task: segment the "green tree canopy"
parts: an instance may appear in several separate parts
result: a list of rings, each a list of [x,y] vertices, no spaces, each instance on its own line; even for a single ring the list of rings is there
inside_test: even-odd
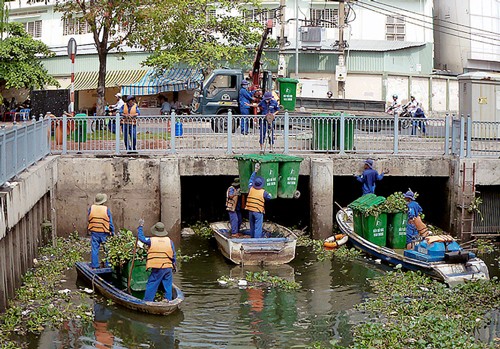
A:
[[[51,76],[48,73],[41,62],[40,58],[54,55],[45,44],[40,41],[34,39],[26,33],[22,24],[10,22],[1,27],[3,32],[0,41],[0,86],[6,88],[41,88],[47,85],[59,86],[58,82]]]
[[[262,34],[263,26],[244,16],[246,10],[259,8],[260,0],[220,0],[215,2],[211,0],[167,0],[159,3],[148,14],[147,25],[139,28],[130,38],[130,44],[144,47],[153,53],[145,62],[146,65],[164,69],[180,64],[199,67],[205,70],[214,68],[222,64],[235,64],[250,63],[249,48],[254,48],[258,43]]]

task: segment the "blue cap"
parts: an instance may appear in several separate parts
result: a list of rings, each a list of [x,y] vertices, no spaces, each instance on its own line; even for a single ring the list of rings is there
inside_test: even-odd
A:
[[[414,200],[414,194],[413,192],[409,190],[410,191],[408,191],[404,194],[404,198],[408,198],[409,199]]]
[[[273,98],[272,92],[268,91],[266,93],[265,91],[263,98],[264,100],[268,100]]]
[[[241,85],[249,85],[249,82],[247,80],[243,80],[241,83]]]
[[[365,160],[364,164],[368,165],[369,167],[369,168],[373,169],[373,165],[374,163],[372,159],[369,159]]]
[[[135,96],[131,95],[129,95],[126,100],[127,102],[131,100],[135,100]]]
[[[264,179],[262,177],[258,176],[259,177],[256,177],[254,181],[253,186],[256,189],[260,189],[262,188],[264,183]]]

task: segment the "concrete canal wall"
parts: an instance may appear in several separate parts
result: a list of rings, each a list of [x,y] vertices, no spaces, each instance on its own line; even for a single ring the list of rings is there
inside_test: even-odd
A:
[[[86,234],[87,210],[97,193],[104,192],[108,194],[108,202],[117,228],[126,227],[135,231],[139,217],[145,219],[147,229],[158,220],[163,221],[175,242],[180,240],[183,207],[201,205],[220,206],[223,212],[224,201],[205,192],[219,193],[222,198],[232,177],[238,175],[237,161],[231,156],[197,156],[178,155],[165,157],[77,156],[52,156],[41,161],[19,176],[13,184],[0,189],[0,312],[20,284],[21,277],[32,264],[38,247],[45,241],[50,241],[50,226],[59,235],[67,235],[76,229],[82,236]],[[433,204],[439,206],[440,212],[437,223],[456,234],[461,231],[463,187],[470,177],[463,169],[475,168],[474,176],[475,184],[483,186],[500,186],[500,161],[496,159],[461,159],[446,156],[429,158],[385,155],[380,157],[374,156],[376,170],[388,169],[390,173],[378,186],[383,194],[412,187],[418,182],[417,190],[422,193],[424,211],[430,215]],[[300,168],[300,179],[303,203],[302,212],[307,213],[309,228],[315,238],[325,238],[331,235],[336,210],[335,200],[344,205],[361,194],[360,186],[352,176],[361,173],[364,156],[315,155],[305,156]],[[285,207],[293,199],[278,199]]]
[[[22,275],[33,266],[33,260],[36,256],[38,247],[52,240],[52,231],[50,222],[55,223],[57,218],[53,209],[54,192],[57,181],[57,157],[48,157],[20,175],[15,182],[0,189],[0,311],[4,310],[8,300],[14,296],[16,289],[20,286]]]

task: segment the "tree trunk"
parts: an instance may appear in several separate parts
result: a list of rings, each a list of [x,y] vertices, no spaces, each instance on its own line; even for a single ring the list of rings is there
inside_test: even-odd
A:
[[[97,95],[98,95],[97,99],[96,114],[100,116],[104,115],[105,103],[105,80],[106,76],[107,58],[107,51],[98,49],[99,65],[98,80]]]

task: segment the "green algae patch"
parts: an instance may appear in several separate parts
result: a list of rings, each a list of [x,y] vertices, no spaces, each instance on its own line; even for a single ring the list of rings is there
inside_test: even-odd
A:
[[[83,255],[90,252],[90,245],[88,240],[79,238],[77,234],[71,234],[69,238],[57,238],[52,245],[39,248],[38,256],[34,261],[34,266],[23,276],[22,285],[17,291],[15,298],[11,300],[5,313],[0,315],[0,336],[1,348],[19,348],[20,344],[13,338],[32,334],[38,335],[47,328],[58,328],[69,321],[91,321],[93,314],[89,304],[83,302],[89,296],[79,292],[72,291],[64,287],[65,273],[74,267],[75,262],[83,260]]]

